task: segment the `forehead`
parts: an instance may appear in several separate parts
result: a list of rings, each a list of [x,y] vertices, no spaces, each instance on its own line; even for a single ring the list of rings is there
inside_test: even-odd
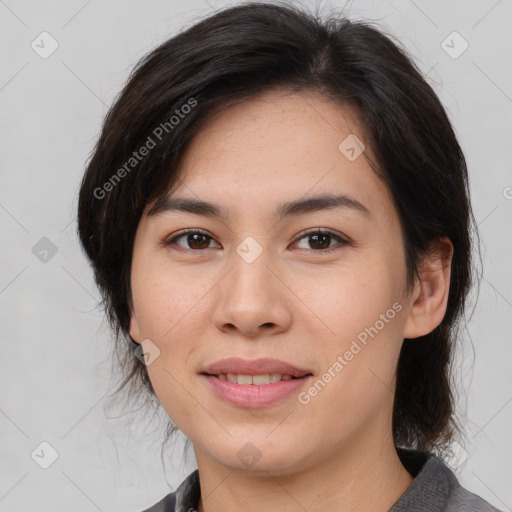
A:
[[[178,172],[179,179],[172,191],[172,195],[208,201],[227,204],[228,210],[243,208],[248,212],[274,207],[275,203],[320,194],[344,193],[354,197],[371,209],[391,207],[391,199],[387,187],[371,168],[366,158],[366,154],[372,158],[368,144],[360,155],[362,147],[357,144],[366,142],[366,136],[354,109],[330,101],[315,92],[300,92],[272,91],[221,110],[209,117],[188,147],[181,160]],[[352,153],[345,151],[353,146]]]

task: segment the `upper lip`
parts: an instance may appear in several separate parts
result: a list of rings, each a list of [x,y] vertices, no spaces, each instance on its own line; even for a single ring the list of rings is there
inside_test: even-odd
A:
[[[206,367],[202,372],[207,374],[214,375],[231,373],[232,374],[259,375],[263,374],[278,373],[284,375],[290,375],[294,377],[302,377],[313,373],[311,371],[299,368],[289,363],[276,359],[267,358],[253,359],[254,360],[233,357],[216,361],[212,364]]]

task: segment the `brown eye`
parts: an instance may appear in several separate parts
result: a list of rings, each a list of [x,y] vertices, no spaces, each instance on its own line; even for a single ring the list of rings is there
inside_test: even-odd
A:
[[[332,242],[337,240],[339,245],[349,244],[347,240],[331,231],[315,229],[310,231],[301,237],[298,241],[307,240],[308,247],[301,247],[301,249],[310,249],[319,252],[323,251],[326,252],[337,247],[335,246],[337,245],[331,246]]]
[[[311,248],[315,248],[324,249],[328,248],[330,246],[331,236],[331,235],[324,233],[319,233],[321,234],[310,235],[310,244]],[[311,241],[313,241],[312,245]]]
[[[188,234],[186,239],[189,246],[193,249],[203,249],[208,248],[209,244],[209,237],[203,234],[199,233],[193,234]]]
[[[164,242],[164,246],[177,245],[184,249],[198,251],[211,248],[209,243],[214,239],[204,232],[196,230],[183,232],[173,237]],[[183,239],[185,242],[178,243],[178,241]]]

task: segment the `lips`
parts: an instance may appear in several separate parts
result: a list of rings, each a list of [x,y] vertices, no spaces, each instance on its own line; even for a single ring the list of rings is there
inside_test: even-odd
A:
[[[312,375],[312,371],[307,369],[300,368],[284,361],[276,359],[264,358],[251,360],[240,358],[228,358],[217,361],[210,365],[204,368],[200,373],[215,376],[222,374],[250,375],[252,376],[257,375],[274,374],[289,375],[296,378],[300,378],[308,375]]]
[[[205,367],[200,373],[207,384],[216,396],[232,406],[247,408],[262,408],[269,407],[291,396],[305,386],[312,378],[313,373],[309,369],[301,368],[281,360],[264,358],[254,360],[239,358],[226,358]]]

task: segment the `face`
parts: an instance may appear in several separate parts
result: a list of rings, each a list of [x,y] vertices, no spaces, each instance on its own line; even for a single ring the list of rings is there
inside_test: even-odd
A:
[[[210,203],[220,211],[163,202],[151,215],[152,202],[144,210],[135,237],[131,277],[133,307],[129,334],[155,355],[146,368],[158,398],[175,425],[193,442],[198,462],[208,460],[236,469],[272,470],[277,474],[301,470],[365,444],[376,444],[390,436],[395,371],[413,297],[407,293],[403,241],[399,218],[388,189],[370,167],[356,140],[365,141],[365,136],[350,108],[331,103],[312,93],[270,93],[229,108],[211,118],[190,145],[182,161],[171,197]],[[303,201],[329,197],[338,201]]]

